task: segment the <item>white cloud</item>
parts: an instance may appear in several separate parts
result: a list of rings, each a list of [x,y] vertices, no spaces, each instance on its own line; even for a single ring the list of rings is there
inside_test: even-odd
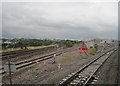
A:
[[[33,38],[37,37],[42,38],[49,38],[74,39],[78,39],[92,37],[97,37],[102,35],[102,36],[110,38],[117,38],[117,35],[109,35],[112,34],[118,34],[117,30],[118,30],[117,26],[118,26],[117,22],[118,16],[117,8],[118,10],[117,2],[71,2],[47,2],[41,3],[43,2],[38,3],[35,3],[31,2],[33,3],[3,3],[3,36],[6,36],[10,37],[8,33],[14,37],[20,37],[18,36],[25,37],[29,37],[29,36]],[[19,32],[18,30],[19,28]]]

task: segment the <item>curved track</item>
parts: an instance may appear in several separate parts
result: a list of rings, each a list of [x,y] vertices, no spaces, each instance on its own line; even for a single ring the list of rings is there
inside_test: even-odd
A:
[[[96,72],[102,65],[111,55],[113,53],[118,49],[113,48],[115,49],[112,49],[107,52],[103,54],[99,57],[98,57],[83,67],[77,71],[71,74],[70,74],[66,77],[60,81],[59,86],[64,86],[62,85],[67,86],[72,86],[70,85],[79,86],[84,86],[88,85],[88,83],[92,78],[93,80],[94,75]]]

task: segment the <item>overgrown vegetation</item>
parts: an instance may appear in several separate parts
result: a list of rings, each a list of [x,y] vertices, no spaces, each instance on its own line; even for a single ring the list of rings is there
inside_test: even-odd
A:
[[[63,63],[74,61],[78,60],[77,61],[81,60],[86,59],[89,57],[87,56],[82,57],[84,56],[75,56],[67,55],[63,55],[63,57],[60,61],[60,63],[65,64]]]
[[[96,48],[90,48],[88,51],[89,54],[94,55],[96,54],[97,50]]]

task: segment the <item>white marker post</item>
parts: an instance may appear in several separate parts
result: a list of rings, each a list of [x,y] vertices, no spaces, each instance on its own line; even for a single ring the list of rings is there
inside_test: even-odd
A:
[[[53,59],[53,63],[57,62],[55,61],[56,55],[57,54],[54,54]]]
[[[58,64],[58,69],[61,69],[61,64]]]

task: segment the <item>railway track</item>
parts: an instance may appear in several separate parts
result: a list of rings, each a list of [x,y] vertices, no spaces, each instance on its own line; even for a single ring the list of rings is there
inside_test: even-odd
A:
[[[34,54],[32,55],[43,53],[43,51],[46,51],[52,49],[50,48],[55,48],[55,46],[48,46],[50,47],[37,49],[31,50],[23,50],[13,51],[0,53],[0,56],[2,56],[0,59],[4,60],[8,58],[8,57],[11,58],[9,57],[16,58],[17,56],[21,56],[22,55],[23,56],[29,54]]]
[[[111,55],[113,53],[118,49],[113,48],[115,49],[112,49],[105,53],[93,60],[89,63],[81,68],[77,71],[73,73],[70,74],[59,82],[59,86],[69,86],[73,85],[76,86],[87,86],[89,82],[93,79],[95,79],[95,76],[94,75],[96,72],[102,65]]]
[[[37,63],[43,61],[54,57],[54,54],[56,54],[57,57],[59,55],[63,53],[55,53],[56,52],[53,53],[39,57],[32,59],[19,62],[15,64],[16,66],[17,71],[18,70],[26,67]],[[1,67],[0,70],[0,74],[2,74],[4,76],[5,75],[5,71],[3,69],[5,68]]]
[[[4,60],[8,58],[6,57],[14,58],[20,56],[24,56],[29,54],[33,55],[42,53],[52,49],[54,50],[55,49],[55,45],[51,46],[48,46],[50,47],[36,49],[30,50],[20,50],[14,51],[4,52],[0,53],[1,57],[0,59]]]
[[[59,55],[63,53],[58,53],[54,52],[47,55],[45,55],[32,59],[30,59],[19,62],[15,63],[16,67],[17,70],[21,69],[25,67],[29,66],[33,64],[35,64],[42,61],[55,57],[54,56],[55,53],[57,57]],[[0,74],[4,75],[5,73],[5,71],[3,69],[5,68],[1,67],[0,70]]]
[[[51,53],[47,55],[42,55],[44,56],[37,57],[33,59],[29,59],[19,62],[15,63],[17,71],[18,70],[26,67],[37,63],[43,61],[54,57],[54,54],[56,54],[56,56],[57,56],[63,53],[70,51],[69,49],[62,49],[64,50],[59,50],[55,52]],[[0,75],[1,73],[4,77],[5,73],[4,69],[1,65],[0,70]],[[36,53],[33,54],[36,55]],[[18,53],[13,53],[16,54]],[[29,53],[30,53],[30,52],[29,51]]]
[[[15,63],[17,71],[18,70],[26,67],[37,63],[43,61],[54,57],[54,54],[56,54],[56,56],[57,56],[63,53],[67,52],[71,52],[71,50],[69,49],[64,49],[57,51],[50,54],[38,57],[37,57],[33,59],[29,59],[19,62]],[[5,71],[3,69],[5,68],[1,67],[0,68],[0,74],[2,74],[4,76],[5,75]],[[76,50],[76,49],[75,48],[75,50]]]

